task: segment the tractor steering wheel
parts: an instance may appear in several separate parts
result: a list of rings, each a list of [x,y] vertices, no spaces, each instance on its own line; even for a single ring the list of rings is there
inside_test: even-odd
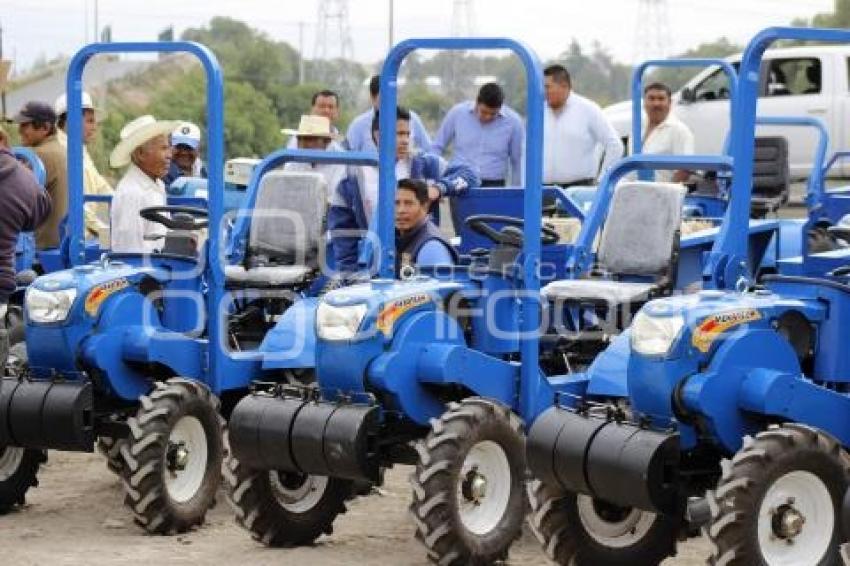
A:
[[[520,218],[497,215],[480,214],[467,217],[465,221],[466,225],[474,232],[485,237],[494,243],[518,246],[522,246],[522,234],[521,230],[524,225],[524,220]],[[541,242],[545,245],[551,245],[557,243],[560,237],[554,229],[544,224],[541,228]],[[504,225],[506,229],[498,230],[491,225],[495,223]]]
[[[202,229],[208,227],[208,210],[195,207],[167,205],[168,206],[160,206],[148,207],[140,210],[140,216],[146,220],[160,224],[171,230],[193,231]]]

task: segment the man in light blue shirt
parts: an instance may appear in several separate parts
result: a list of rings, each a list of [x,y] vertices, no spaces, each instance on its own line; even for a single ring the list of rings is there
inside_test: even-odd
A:
[[[354,118],[348,128],[345,141],[347,148],[352,151],[377,151],[377,147],[372,137],[371,125],[376,111],[379,106],[379,75],[375,75],[371,78],[369,86],[372,108]],[[419,116],[414,112],[410,110],[411,120],[411,136],[414,147],[424,152],[430,152],[432,143],[429,135]]]
[[[470,165],[480,178],[483,187],[504,186],[508,179],[512,185],[518,186],[521,182],[524,127],[521,119],[516,112],[504,104],[504,92],[497,83],[487,83],[481,87],[476,100],[459,103],[448,112],[438,131],[432,147],[433,153],[442,154],[451,143],[453,147],[453,160]]]

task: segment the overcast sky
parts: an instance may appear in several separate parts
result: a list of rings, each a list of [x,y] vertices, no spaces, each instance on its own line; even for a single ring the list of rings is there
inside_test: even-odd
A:
[[[287,41],[297,48],[299,39],[299,22],[304,22],[304,47],[308,59],[314,55],[319,0],[139,0],[0,0],[0,14],[6,58],[15,57],[18,68],[25,68],[41,55],[71,54],[94,36],[94,5],[98,4],[99,26],[112,25],[114,41],[151,40],[162,29],[173,24],[178,35],[184,28],[205,25],[214,15],[225,15],[242,20],[275,38]],[[563,51],[573,36],[587,47],[596,39],[608,48],[618,61],[633,62],[638,0],[472,0],[476,35],[507,36],[525,41],[545,60]],[[668,0],[671,54],[724,35],[742,44],[758,30],[766,26],[787,24],[795,17],[807,17],[832,8],[833,0]],[[388,41],[388,0],[349,0],[349,20],[356,59],[373,63],[386,52]],[[418,36],[449,36],[452,28],[453,0],[395,0],[395,40]],[[332,53],[339,49],[334,40],[329,46]]]

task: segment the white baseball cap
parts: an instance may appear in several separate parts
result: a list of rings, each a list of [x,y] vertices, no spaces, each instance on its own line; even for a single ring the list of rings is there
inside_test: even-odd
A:
[[[57,117],[67,113],[67,95],[63,92],[56,100],[54,104],[54,111]],[[97,110],[93,103],[92,97],[86,91],[82,91],[82,109],[85,110],[87,109],[95,111]]]
[[[179,145],[186,145],[196,150],[197,150],[200,144],[201,135],[200,128],[192,122],[183,122],[171,132],[171,143],[172,147]]]

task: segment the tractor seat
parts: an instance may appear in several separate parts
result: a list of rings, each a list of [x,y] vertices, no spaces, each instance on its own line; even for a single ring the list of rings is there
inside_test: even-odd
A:
[[[609,213],[602,231],[597,255],[598,266],[589,278],[555,281],[545,286],[541,291],[544,297],[557,304],[592,304],[610,307],[645,302],[653,296],[672,290],[677,265],[678,245],[683,201],[686,190],[682,184],[634,181],[620,184],[615,190]],[[645,281],[623,280],[628,279],[645,279]]]
[[[228,288],[274,288],[299,286],[308,282],[318,267],[319,249],[323,246],[327,211],[328,194],[327,180],[319,173],[296,171],[273,171],[264,175],[260,183],[254,208],[250,212],[250,222],[249,235],[245,259],[241,264],[225,266],[225,277]]]

